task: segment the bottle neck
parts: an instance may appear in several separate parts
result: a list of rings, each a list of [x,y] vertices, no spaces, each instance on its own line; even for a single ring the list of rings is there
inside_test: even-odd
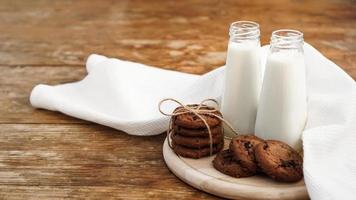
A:
[[[230,42],[238,43],[242,43],[249,42],[259,44],[260,40],[260,33],[259,24],[256,23],[251,21],[236,21],[238,22],[233,22],[230,26],[229,32],[230,38]]]
[[[284,29],[280,29],[282,30],[277,30],[272,33],[270,44],[270,48],[271,52],[290,51],[304,52],[303,51],[303,45],[304,41],[302,32],[296,30]]]

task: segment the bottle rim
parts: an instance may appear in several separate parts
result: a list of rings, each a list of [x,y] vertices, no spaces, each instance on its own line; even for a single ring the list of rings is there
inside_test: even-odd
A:
[[[292,29],[281,29],[273,31],[271,36],[271,40],[275,39],[284,40],[303,40],[303,33],[300,31]]]
[[[232,23],[231,23],[230,27],[229,32],[230,37],[233,37],[239,39],[255,39],[260,37],[260,28],[258,23],[251,21],[236,21]]]
[[[302,32],[297,30],[291,29],[280,29],[272,32],[271,38],[270,41],[270,45],[274,47],[286,49],[291,48],[299,48],[299,46],[303,44],[304,41],[303,34]]]

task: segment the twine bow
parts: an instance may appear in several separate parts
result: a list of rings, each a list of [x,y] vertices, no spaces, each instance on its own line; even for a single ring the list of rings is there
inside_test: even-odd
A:
[[[178,100],[171,98],[168,98],[161,100],[158,105],[159,112],[164,115],[167,116],[171,117],[169,123],[169,127],[167,131],[168,143],[171,148],[172,148],[171,142],[170,142],[172,130],[173,128],[173,117],[178,116],[184,114],[191,113],[193,114],[202,120],[207,129],[209,135],[210,151],[210,155],[214,154],[213,153],[213,140],[212,136],[211,129],[206,120],[203,116],[212,116],[217,118],[222,122],[226,124],[235,134],[239,134],[238,133],[231,125],[231,124],[220,116],[214,113],[218,111],[219,103],[214,99],[206,99],[196,105],[185,105],[178,101]],[[162,104],[168,101],[172,101],[178,104],[185,109],[177,110],[176,110],[172,113],[171,114],[163,112],[161,108]],[[217,106],[212,109],[208,106],[203,103],[212,102]]]

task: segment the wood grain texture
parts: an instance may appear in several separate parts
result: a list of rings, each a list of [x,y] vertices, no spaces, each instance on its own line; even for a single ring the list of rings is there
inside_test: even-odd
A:
[[[199,192],[182,183],[174,176],[167,169],[162,158],[162,146],[164,135],[149,137],[139,137],[131,136],[109,128],[98,125],[69,124],[65,125],[53,124],[0,124],[0,131],[1,138],[0,143],[0,197],[7,199],[68,198],[91,198],[98,199],[115,198],[132,199],[157,198],[170,199],[191,198],[195,199],[208,198],[207,194]]]
[[[214,199],[215,197],[194,189],[178,180],[166,167],[162,158],[162,146],[164,135],[149,137],[139,137],[129,136],[125,133],[53,112],[35,109],[30,106],[28,100],[31,89],[38,83],[57,84],[81,80],[85,75],[85,60],[89,54],[95,53],[143,63],[163,68],[198,74],[204,73],[224,64],[228,37],[227,31],[230,23],[237,20],[252,20],[260,23],[262,31],[262,43],[267,45],[271,31],[281,28],[300,29],[305,35],[305,40],[321,51],[324,55],[343,68],[351,76],[356,80],[356,2],[352,0],[272,0],[268,1],[246,0],[237,1],[203,0],[177,1],[143,0],[102,1],[68,0],[61,1],[39,0],[34,1],[0,0],[0,7],[0,168],[0,199],[64,199],[68,198],[85,199]]]
[[[62,66],[54,67],[43,66],[39,67],[19,66],[0,66],[1,71],[0,82],[0,100],[1,104],[0,109],[0,124],[3,123],[89,123],[82,120],[77,119],[64,115],[58,114],[54,112],[45,110],[35,109],[29,105],[29,96],[33,86],[40,83],[47,84],[57,84],[78,81],[86,75],[85,67]]]
[[[228,26],[231,22],[241,19],[253,20],[260,23],[262,32],[262,44],[268,44],[271,31],[281,28],[291,28],[298,29],[304,32],[306,41],[312,44],[328,57],[340,65],[355,78],[356,40],[356,4],[354,0],[317,0],[313,1],[275,0],[264,2],[254,0],[238,1],[222,1],[218,0],[206,1],[199,0],[189,1],[161,1],[157,0],[111,1],[45,1],[4,1],[0,5],[0,30],[7,30],[0,33],[0,64],[7,65],[31,65],[35,66],[48,65],[56,66],[65,64],[70,65],[82,66],[87,56],[91,53],[97,53],[144,63],[151,65],[193,73],[203,73],[224,64],[228,33]]]

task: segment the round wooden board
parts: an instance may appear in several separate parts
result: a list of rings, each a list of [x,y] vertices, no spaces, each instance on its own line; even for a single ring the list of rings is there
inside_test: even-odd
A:
[[[213,168],[212,163],[214,156],[197,159],[192,159],[181,157],[174,153],[172,149],[168,146],[167,137],[163,146],[163,153],[164,159],[168,167],[175,175],[188,184],[196,188],[221,197],[235,199],[253,199],[274,200],[281,199],[286,200],[305,199],[309,199],[305,185],[303,180],[296,183],[283,183],[274,181],[267,177],[259,176],[261,175],[245,178],[234,178],[221,173]],[[229,143],[229,140],[225,140],[225,149]]]

